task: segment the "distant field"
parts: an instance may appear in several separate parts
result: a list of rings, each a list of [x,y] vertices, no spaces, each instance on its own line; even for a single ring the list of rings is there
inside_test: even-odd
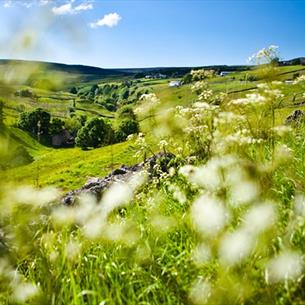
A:
[[[0,177],[8,181],[15,181],[43,186],[48,185],[54,185],[65,190],[76,188],[82,185],[89,176],[104,176],[112,169],[124,164],[132,164],[139,161],[134,157],[135,151],[133,144],[129,142],[87,151],[83,151],[78,148],[60,149],[49,148],[41,145],[34,139],[17,128],[11,128],[11,135],[15,145],[22,145],[34,159],[32,163],[2,172]],[[15,85],[6,90],[2,90],[3,94],[2,98],[5,103],[4,111],[6,124],[11,126],[15,124],[21,111],[27,111],[40,107],[48,111],[55,117],[65,118],[69,117],[68,109],[72,106],[76,96],[64,90],[57,91],[34,88],[22,85]],[[197,100],[191,89],[191,85],[186,85],[176,88],[171,88],[167,85],[171,79],[158,80],[149,80],[143,79],[137,84],[137,88],[144,88],[155,93],[161,102],[159,115],[166,109],[179,105],[186,106]],[[255,91],[255,87],[261,81],[247,81],[247,75],[255,75],[256,71],[252,70],[229,74],[224,77],[218,77],[210,80],[210,87],[217,92],[225,92],[230,94],[232,98],[238,98]],[[281,89],[286,96],[276,111],[276,123],[281,124],[292,111],[297,108],[302,109],[305,105],[296,105],[304,102],[302,86],[283,84]],[[84,114],[88,117],[95,116],[104,116],[110,118],[115,118],[115,113],[107,110],[98,104],[78,101],[76,105],[76,114]],[[304,66],[278,67],[276,79],[283,80],[292,79],[295,73],[304,74]],[[142,131],[149,134],[151,121],[144,116],[138,116]],[[33,91],[35,98],[27,98],[15,96],[15,92],[22,89],[28,89]],[[80,88],[91,87],[95,82],[91,80],[82,84]],[[119,80],[105,79],[101,83],[115,83]],[[120,81],[126,80],[124,76]]]

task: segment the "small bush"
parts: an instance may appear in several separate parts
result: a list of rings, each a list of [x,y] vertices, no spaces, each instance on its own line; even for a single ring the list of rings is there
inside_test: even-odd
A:
[[[126,140],[126,138],[129,136],[127,135],[135,134],[139,132],[139,125],[137,121],[133,119],[124,119],[120,124],[118,129],[116,132],[115,137],[118,142]]]
[[[110,144],[113,132],[111,125],[104,120],[100,118],[95,117],[87,121],[84,127],[83,127],[78,131],[77,136],[75,140],[76,145],[84,149],[91,147],[96,148],[105,145]]]

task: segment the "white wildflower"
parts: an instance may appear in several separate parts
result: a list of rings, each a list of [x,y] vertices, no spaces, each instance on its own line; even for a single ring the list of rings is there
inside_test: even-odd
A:
[[[305,82],[305,74],[300,76],[294,81],[294,84],[297,84]]]
[[[256,62],[257,64],[264,63],[269,63],[274,59],[278,58],[278,49],[279,47],[275,45],[271,45],[268,47],[264,48],[260,50],[256,53],[249,57],[249,62]]]
[[[58,207],[57,207],[53,210],[51,215],[54,222],[55,223],[61,225],[69,225],[75,222],[75,210],[70,208],[71,207],[64,206],[60,206]]]
[[[273,282],[277,282],[286,280],[295,279],[302,274],[303,269],[304,265],[301,257],[298,253],[287,250],[271,260],[268,264],[266,270],[266,280]]]
[[[180,174],[186,177],[187,178],[194,174],[194,173],[197,168],[195,166],[191,165],[186,165],[182,167],[179,170],[179,174]]]
[[[283,84],[283,82],[279,81],[272,81],[272,85],[279,86]]]
[[[257,87],[260,89],[269,89],[269,88],[268,84],[264,83],[259,83],[261,84],[257,84]]]
[[[33,284],[29,283],[20,283],[15,287],[14,288],[13,293],[13,297],[15,301],[20,303],[24,303],[28,300],[35,296],[39,293],[39,290],[37,286]]]
[[[191,288],[189,293],[189,297],[192,303],[196,305],[206,304],[208,301],[212,293],[212,289],[211,284],[206,281],[202,280],[204,279],[200,279],[194,283]]]
[[[133,191],[129,185],[125,183],[121,182],[114,182],[110,187],[110,188],[106,190],[101,200],[101,204],[102,210],[106,217],[106,215],[107,215],[116,208],[117,208],[126,204],[133,198]]]
[[[258,205],[257,205],[250,208],[244,217],[244,225],[247,231],[252,233],[257,234],[269,228],[274,225],[276,218],[275,206],[271,203],[263,203]]]
[[[242,98],[234,100],[233,100],[229,103],[232,105],[260,105],[264,104],[267,100],[266,97],[261,95],[257,93],[246,94],[246,98]]]
[[[253,248],[254,242],[253,238],[247,231],[243,230],[238,230],[228,234],[224,236],[221,242],[219,249],[219,253],[220,259],[224,264],[231,265],[238,263],[247,258],[251,252]]]
[[[186,202],[186,198],[185,194],[181,191],[179,187],[175,185],[170,185],[168,189],[169,189],[170,192],[172,192],[174,198],[182,204]]]
[[[295,212],[298,216],[305,217],[305,199],[304,195],[299,194],[295,196]]]
[[[88,221],[83,225],[82,230],[84,236],[90,239],[96,239],[100,237],[102,233],[106,223],[105,217],[100,215],[101,214],[98,214],[88,219]]]
[[[258,196],[259,192],[259,188],[258,184],[250,180],[244,179],[245,180],[240,180],[239,182],[232,185],[231,184],[230,193],[231,201],[233,205],[238,205],[250,202],[252,201]]]
[[[59,195],[58,191],[54,188],[53,187],[49,187],[38,190],[37,190],[30,186],[23,186],[17,188],[13,191],[10,191],[8,195],[7,195],[11,202],[12,201],[18,203],[29,204],[38,206],[42,206],[47,204],[57,199]]]
[[[284,136],[284,135],[289,133],[293,130],[292,129],[290,126],[280,125],[278,126],[273,127],[273,131],[278,135],[280,136]]]
[[[217,235],[220,230],[226,225],[228,218],[228,212],[220,201],[214,198],[207,195],[202,195],[194,202],[191,208],[191,215],[194,225],[197,230],[203,234],[210,235],[210,236]]]
[[[81,223],[81,224],[87,221],[91,216],[95,214],[97,208],[97,204],[96,199],[93,195],[86,193],[81,195],[79,199],[79,204],[75,207],[74,212],[75,216],[75,220],[77,223]]]
[[[165,140],[160,140],[159,143],[159,148],[162,149],[166,149],[168,147],[169,143]]]

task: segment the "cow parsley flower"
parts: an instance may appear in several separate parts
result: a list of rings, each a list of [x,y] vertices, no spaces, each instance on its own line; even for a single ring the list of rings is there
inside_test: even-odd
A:
[[[265,275],[266,281],[277,282],[295,279],[302,274],[303,269],[304,265],[303,261],[301,257],[298,253],[288,250],[286,250],[280,254],[269,262],[266,268]]]
[[[212,294],[212,288],[211,284],[206,281],[202,279],[200,279],[195,282],[195,284],[194,282],[191,288],[189,293],[189,297],[192,303],[196,305],[205,304],[207,303]]]
[[[220,201],[213,197],[204,194],[199,197],[193,204],[191,208],[191,215],[194,225],[197,230],[203,234],[211,236],[217,235],[220,230],[226,225],[228,218],[228,212]]]
[[[250,208],[244,217],[244,225],[248,232],[253,232],[251,233],[257,234],[267,229],[272,226],[275,222],[276,218],[275,206],[271,203],[263,203],[258,205],[257,205]]]
[[[253,249],[254,243],[253,236],[249,235],[247,231],[241,229],[232,233],[228,233],[222,238],[219,249],[219,253],[220,259],[224,264],[229,265],[233,265],[242,261],[248,257]]]
[[[305,81],[305,74],[304,74],[300,76],[294,81],[294,84],[304,83]]]

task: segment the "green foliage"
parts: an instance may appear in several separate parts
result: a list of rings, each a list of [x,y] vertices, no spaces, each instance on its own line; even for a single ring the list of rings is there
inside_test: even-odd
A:
[[[97,92],[98,94],[99,86],[96,84],[95,84],[91,87],[90,92],[93,93],[95,95]]]
[[[300,75],[300,73],[296,72],[298,73],[294,73],[293,75],[293,79],[295,79],[299,77]]]
[[[46,135],[50,132],[49,131],[51,115],[47,112],[40,108],[38,108],[34,110],[29,112],[25,112],[21,113],[19,119],[18,123],[18,127],[23,130],[30,132],[33,135],[37,135],[38,133]]]
[[[123,89],[122,95],[121,95],[123,100],[127,100],[129,96],[129,91],[130,90],[126,89],[124,91]]]
[[[80,129],[77,134],[75,141],[76,145],[84,149],[91,147],[95,148],[106,145],[111,143],[113,134],[112,128],[110,124],[104,120],[100,118],[91,118],[86,122],[85,126]]]
[[[57,118],[53,118],[51,121],[50,128],[49,127],[49,132],[51,135],[55,135],[60,133],[63,129],[65,125],[65,122],[61,119]]]
[[[183,77],[182,82],[183,80],[183,84],[188,84],[192,82],[192,77],[191,73],[188,73]]]
[[[134,119],[130,118],[126,118],[121,121],[119,126],[115,133],[115,137],[118,142],[126,140],[126,138],[129,136],[127,135],[135,134],[139,133],[139,123]]]
[[[35,94],[33,94],[33,91],[29,89],[21,89],[23,90],[19,90],[15,92],[15,95],[18,96],[22,97],[29,98],[35,97]]]
[[[76,135],[79,130],[84,126],[87,120],[87,118],[85,115],[82,115],[78,116],[74,116],[66,119],[65,122],[65,128],[74,135]]]
[[[18,141],[15,135],[12,130],[8,128],[4,125],[1,125],[0,132],[0,145],[1,143],[0,151],[0,170],[6,170],[10,168],[13,168],[31,163],[33,160],[33,158],[27,149],[23,142]]]
[[[65,126],[69,132],[70,132],[75,135],[77,134],[78,130],[82,128],[82,122],[81,122],[79,117],[77,116],[72,116],[74,117],[67,118],[65,121]]]
[[[72,94],[77,94],[78,92],[77,88],[74,86],[70,89],[69,93],[70,92]]]
[[[117,112],[117,116],[119,119],[130,118],[134,120],[136,119],[135,112],[134,114],[133,107],[129,105],[124,105],[126,106],[122,106]]]
[[[72,117],[74,116],[76,111],[74,107],[69,107],[68,110],[69,116]]]
[[[250,75],[248,75],[246,80],[253,82],[253,81],[257,81],[258,79],[258,77],[252,74]]]

